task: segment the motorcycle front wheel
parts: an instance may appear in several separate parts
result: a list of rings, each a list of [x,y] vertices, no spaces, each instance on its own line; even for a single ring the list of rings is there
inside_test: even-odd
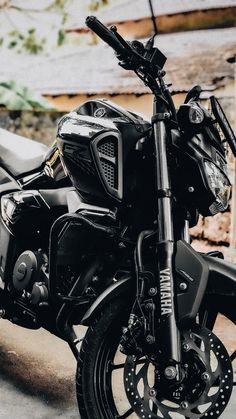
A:
[[[156,372],[151,362],[147,361],[145,357],[138,359],[130,359],[127,364],[128,358],[119,351],[119,345],[122,334],[122,329],[127,325],[130,309],[129,305],[124,298],[118,298],[109,304],[88,329],[82,344],[78,364],[76,377],[78,406],[82,419],[104,419],[167,418],[197,418],[205,416],[204,410],[199,407],[186,408],[182,402],[179,407],[172,401],[166,406],[163,401],[166,397],[160,395],[160,404],[154,404],[155,395],[149,397],[146,407],[141,408],[147,396],[147,388],[149,393],[155,388],[155,376]],[[210,417],[220,417],[229,399],[232,388],[232,370],[227,352],[216,336],[211,335],[210,345],[215,345],[216,350],[210,357],[215,360],[217,353],[219,359],[224,359],[225,364],[215,366],[211,381],[215,383],[211,390],[201,378],[212,372],[204,370],[202,360],[206,356],[204,355],[198,359],[198,353],[202,351],[202,345],[207,350],[208,330],[201,335],[197,329],[184,338],[191,337],[195,335],[195,346],[197,350],[191,359],[189,354],[186,354],[186,363],[192,364],[191,371],[193,379],[189,378],[185,386],[190,388],[193,395],[201,401],[205,409],[209,409],[206,402],[212,402],[212,410],[205,410]],[[205,388],[208,394],[204,400],[203,395]],[[140,405],[139,410],[135,409],[138,403]],[[183,410],[186,409],[186,417]],[[201,385],[203,389],[201,394]]]
[[[89,328],[85,336],[81,347],[76,376],[76,386],[78,403],[81,419],[104,419],[125,418],[129,416],[121,416],[116,405],[118,401],[116,399],[117,393],[121,398],[123,376],[122,372],[126,356],[117,352],[123,329],[127,324],[130,308],[126,301],[118,298],[105,309]],[[129,406],[124,414],[131,408]]]

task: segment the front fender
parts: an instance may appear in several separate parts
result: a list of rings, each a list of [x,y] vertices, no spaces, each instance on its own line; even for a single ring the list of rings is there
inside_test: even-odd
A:
[[[85,326],[89,326],[92,321],[96,316],[98,312],[112,300],[116,298],[117,296],[124,295],[127,300],[127,303],[131,305],[133,301],[135,293],[135,286],[132,282],[131,276],[128,276],[116,282],[115,282],[99,295],[99,296],[89,308],[83,317],[80,323]]]

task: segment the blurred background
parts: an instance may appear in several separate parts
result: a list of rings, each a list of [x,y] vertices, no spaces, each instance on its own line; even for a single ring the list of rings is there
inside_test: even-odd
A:
[[[87,29],[84,22],[87,15],[94,14],[106,25],[116,24],[121,35],[127,39],[147,40],[153,33],[154,29],[149,0],[0,0],[0,127],[49,145],[55,140],[58,118],[92,97],[105,97],[132,111],[141,113],[148,119],[152,112],[152,95],[133,74],[120,68],[112,50]],[[236,0],[152,0],[153,10],[158,33],[155,43],[168,58],[166,66],[166,81],[172,84],[171,89],[176,106],[180,105],[191,87],[199,83],[203,87],[202,100],[207,107],[207,100],[213,93],[219,100],[236,132],[236,63]],[[1,322],[0,337],[0,368],[2,393],[0,419],[31,417],[35,419],[52,418],[78,418],[74,387],[74,375],[75,363],[64,343],[42,331],[35,332],[25,331],[7,322]],[[192,229],[193,246],[202,251],[221,249],[227,259],[236,262],[236,195],[233,189],[230,208],[225,213],[201,219],[196,227]],[[235,336],[224,318],[218,323],[218,332],[230,351],[235,350]],[[229,173],[231,181],[235,186],[236,172],[234,159],[229,154]],[[222,418],[235,419],[236,397],[234,393],[233,406]],[[20,389],[20,393],[15,393],[15,387]]]

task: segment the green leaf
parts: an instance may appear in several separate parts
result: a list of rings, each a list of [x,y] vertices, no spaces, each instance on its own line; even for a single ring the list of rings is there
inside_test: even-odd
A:
[[[49,102],[40,95],[34,92],[27,87],[17,83],[14,81],[6,81],[0,83],[0,104],[11,110],[34,110],[32,109],[39,110],[54,110]]]
[[[19,31],[15,30],[8,33],[8,35],[12,37],[15,37],[19,35]]]
[[[21,97],[14,92],[9,89],[5,87],[0,85],[0,104],[6,107],[7,109],[12,110],[31,110],[34,108]]]
[[[58,32],[57,45],[60,46],[65,42],[66,36],[65,31],[61,29]]]
[[[8,48],[11,49],[17,46],[17,41],[12,41],[8,44]]]
[[[65,12],[64,11],[62,18],[62,25],[64,25],[68,19],[69,18],[69,14]]]

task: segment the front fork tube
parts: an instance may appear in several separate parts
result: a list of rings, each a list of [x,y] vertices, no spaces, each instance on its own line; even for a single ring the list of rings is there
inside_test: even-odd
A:
[[[181,345],[180,334],[176,322],[174,290],[173,263],[173,259],[175,250],[175,246],[173,229],[172,206],[170,175],[168,170],[167,153],[168,140],[165,122],[161,119],[153,122],[155,144],[156,166],[156,179],[158,198],[158,225],[159,237],[157,245],[157,254],[159,270],[160,319],[160,343],[165,362],[165,369],[174,364],[177,368],[181,361]],[[172,373],[170,367],[168,372]]]

